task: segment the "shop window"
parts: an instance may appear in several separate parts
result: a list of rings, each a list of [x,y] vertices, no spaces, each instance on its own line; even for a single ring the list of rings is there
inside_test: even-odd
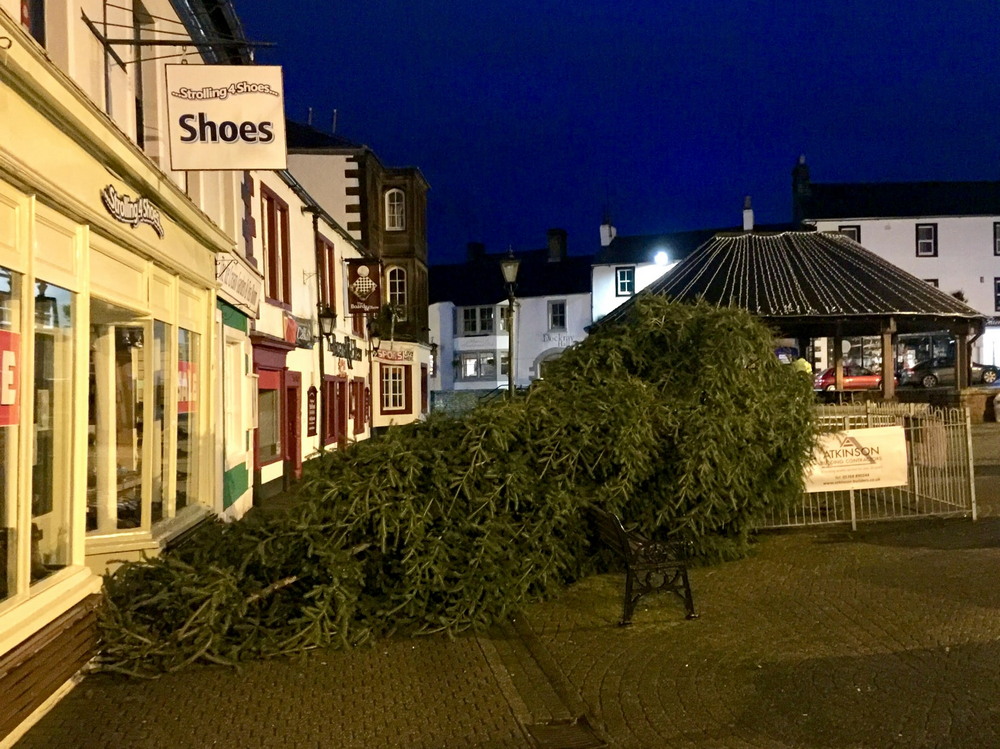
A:
[[[401,231],[405,229],[405,204],[403,191],[399,189],[392,189],[387,192],[385,197],[386,207],[386,229],[390,231]]]
[[[394,267],[387,270],[388,292],[388,302],[392,306],[394,315],[397,320],[407,320],[407,291],[406,272],[404,268],[398,267]]]
[[[265,186],[261,184],[261,217],[262,223],[261,234],[263,245],[264,268],[266,295],[271,301],[286,305],[290,303],[291,295],[291,284],[288,205]]]
[[[170,470],[169,447],[170,423],[167,399],[167,378],[170,346],[169,335],[170,327],[162,321],[153,321],[153,338],[151,348],[151,368],[152,428],[149,432],[149,437],[152,441],[152,461],[151,521],[155,523],[164,518],[171,516],[169,505]]]
[[[177,455],[175,507],[177,511],[195,503],[198,491],[201,465],[201,456],[198,423],[200,407],[199,398],[199,383],[201,370],[199,353],[200,335],[181,328],[178,332],[177,412]]]
[[[635,292],[635,270],[634,266],[616,268],[616,296],[632,296]]]
[[[20,463],[19,459],[21,366],[20,308],[21,298],[21,275],[0,267],[0,602],[16,593],[19,566],[18,562],[17,529],[18,525],[16,497]]]
[[[412,413],[411,394],[411,376],[410,367],[405,365],[394,365],[380,364],[381,384],[381,410],[382,414],[403,413]]]
[[[258,458],[259,464],[267,464],[280,459],[282,455],[281,422],[281,391],[277,387],[271,388],[266,388],[263,372],[259,380],[258,403]]]
[[[140,316],[132,311],[92,298],[90,337],[90,384],[88,445],[87,531],[101,533],[138,528],[143,525],[143,440],[145,435],[144,402],[147,366],[145,359],[146,327]]]
[[[30,578],[35,582],[70,564],[71,513],[74,419],[73,395],[75,294],[40,280],[35,284],[34,387],[33,439],[31,477]]]

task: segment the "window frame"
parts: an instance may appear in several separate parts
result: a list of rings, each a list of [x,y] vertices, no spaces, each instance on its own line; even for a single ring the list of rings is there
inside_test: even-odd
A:
[[[633,264],[632,266],[619,266],[615,268],[615,297],[630,297],[635,295],[635,274],[636,268]],[[628,274],[627,280],[623,277]],[[623,288],[627,289],[623,291]]]
[[[260,186],[261,235],[264,277],[265,297],[267,302],[287,310],[291,310],[291,271],[289,237],[289,205],[262,182]]]
[[[379,362],[380,400],[380,414],[387,415],[408,414],[412,413],[412,366],[403,364],[392,364]],[[399,383],[402,389],[398,394],[395,387],[387,387],[387,380],[392,384]],[[399,378],[395,377],[393,373],[399,373]]]
[[[860,244],[861,242],[861,225],[840,225],[838,228],[838,232],[845,234],[854,241]]]
[[[916,257],[938,257],[938,223],[919,223],[915,225],[915,251]],[[931,239],[922,239],[920,233],[922,229],[930,229],[932,233]],[[930,242],[930,251],[922,251],[921,246]]]
[[[476,382],[487,381],[492,382],[497,380],[501,370],[501,365],[500,358],[495,350],[473,350],[459,352],[459,371],[456,380],[464,382]],[[483,370],[483,358],[492,356],[494,372],[490,375],[482,374]],[[465,361],[475,359],[476,363],[477,374],[473,376],[465,375]]]
[[[336,258],[335,247],[331,241],[321,234],[316,235],[316,250],[320,288],[319,293],[321,306],[329,309],[337,314]]]
[[[403,190],[399,188],[392,188],[386,191],[384,203],[385,207],[385,225],[386,231],[405,231],[406,225],[405,194]]]
[[[489,305],[482,305],[476,306],[459,307],[462,316],[461,337],[473,337],[491,335],[496,334],[496,307]],[[472,312],[474,316],[474,329],[470,332],[467,326],[467,312]],[[484,327],[484,320],[487,317],[489,321],[489,328]],[[488,315],[482,314],[488,310]]]
[[[994,303],[995,311],[1000,312],[1000,277],[994,277]]]
[[[549,300],[547,304],[548,310],[548,326],[551,331],[567,331],[567,305],[566,300]],[[561,316],[561,325],[557,320],[557,316]],[[561,308],[561,312],[557,314],[556,310]]]
[[[993,222],[993,234],[994,256],[1000,256],[1000,222]]]
[[[386,276],[386,298],[388,303],[396,312],[396,320],[401,321],[407,320],[408,302],[407,273],[405,266],[388,266],[385,272]]]
[[[924,281],[929,284],[936,288],[939,288],[939,279],[935,278],[925,278]]]

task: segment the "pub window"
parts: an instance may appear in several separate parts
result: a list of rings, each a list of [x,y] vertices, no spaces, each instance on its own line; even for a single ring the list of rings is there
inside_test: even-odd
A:
[[[21,23],[24,28],[43,48],[46,44],[45,0],[21,0]]]
[[[475,380],[480,379],[495,380],[497,375],[497,360],[496,353],[492,351],[483,351],[479,352],[469,352],[461,354],[459,380]]]
[[[281,390],[277,387],[266,387],[266,378],[262,375],[259,380],[258,399],[258,464],[272,463],[281,458],[282,452],[281,425]],[[275,375],[274,380],[279,379]],[[278,373],[268,373],[274,375]]]
[[[381,400],[381,410],[383,414],[396,413],[410,413],[412,409],[410,402],[410,367],[405,365],[396,365],[380,364]]]
[[[387,270],[388,302],[393,308],[394,313],[397,320],[407,320],[407,291],[406,272],[404,268],[398,267],[392,267]]]
[[[494,308],[490,306],[482,307],[468,307],[462,309],[463,331],[463,336],[473,336],[490,334],[494,332]]]
[[[405,229],[405,209],[404,194],[402,190],[398,189],[392,189],[387,192],[385,197],[386,213],[386,229],[390,231],[400,231]]]
[[[321,306],[336,311],[336,264],[334,246],[325,238],[318,236],[316,240],[318,261],[320,265],[319,270],[320,302]]]
[[[265,285],[267,297],[272,301],[285,305],[289,304],[291,296],[290,269],[290,255],[288,229],[289,224],[288,205],[265,186],[261,185],[261,215],[262,223],[261,234],[263,246]]]
[[[549,323],[549,330],[566,330],[566,301],[548,301]]]
[[[916,256],[921,257],[935,257],[938,255],[937,232],[937,224],[917,224],[915,237],[916,239]]]

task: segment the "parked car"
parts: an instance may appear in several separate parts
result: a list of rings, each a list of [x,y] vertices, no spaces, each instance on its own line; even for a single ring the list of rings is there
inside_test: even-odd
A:
[[[940,385],[953,385],[955,381],[955,365],[953,359],[940,357],[919,362],[909,369],[904,369],[901,374],[901,384],[931,388]],[[970,382],[974,384],[980,383],[989,385],[995,383],[998,378],[998,370],[996,366],[973,363]]]
[[[882,383],[882,374],[857,365],[843,365],[843,382],[844,390],[863,390],[880,388]],[[835,369],[830,368],[823,371],[814,378],[814,390],[834,391],[837,389],[836,384]]]

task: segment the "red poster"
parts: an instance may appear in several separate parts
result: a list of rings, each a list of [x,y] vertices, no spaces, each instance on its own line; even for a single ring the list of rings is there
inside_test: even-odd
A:
[[[18,425],[19,403],[19,372],[20,338],[19,334],[6,331],[0,331],[0,426]]]
[[[195,367],[194,362],[178,361],[178,413],[188,413],[195,411]]]

